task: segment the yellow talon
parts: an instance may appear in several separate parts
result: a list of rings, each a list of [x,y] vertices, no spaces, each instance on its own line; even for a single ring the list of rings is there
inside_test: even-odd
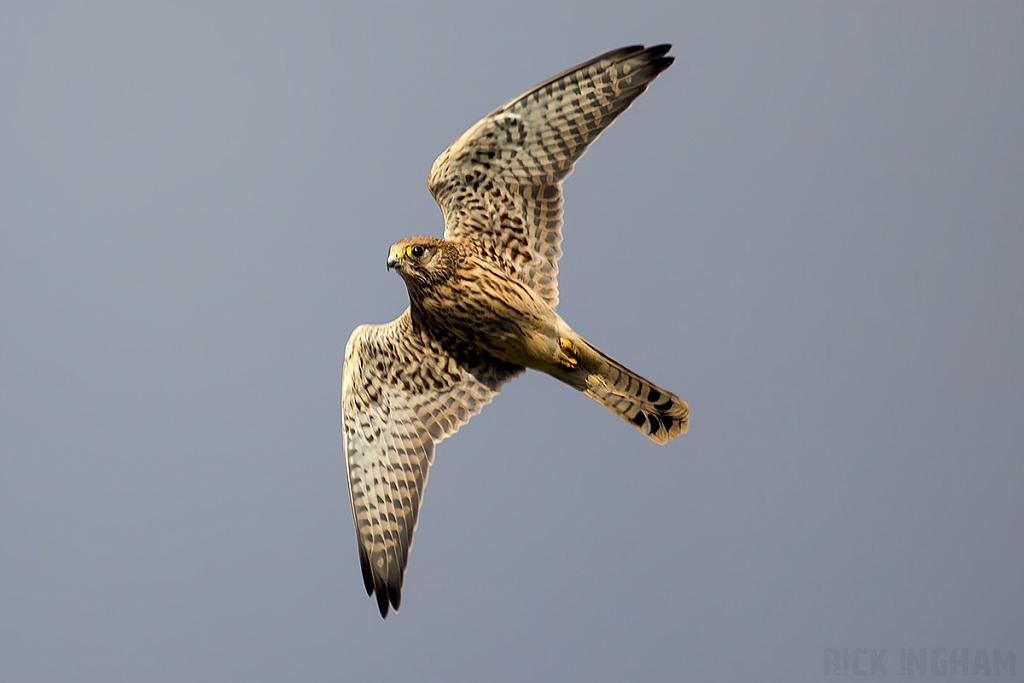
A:
[[[560,340],[560,347],[565,354],[564,358],[559,359],[560,364],[570,369],[574,369],[578,367],[578,350],[569,338],[561,337]]]

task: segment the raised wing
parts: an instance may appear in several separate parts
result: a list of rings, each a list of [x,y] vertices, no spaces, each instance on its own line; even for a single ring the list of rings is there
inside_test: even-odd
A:
[[[519,277],[554,307],[558,302],[557,261],[561,255],[562,196],[561,184],[592,141],[646,89],[650,82],[673,63],[674,58],[666,55],[671,45],[660,45],[651,47],[631,46],[609,52],[552,77],[492,112],[469,129],[435,160],[428,177],[428,187],[440,206],[445,220],[445,238],[475,240],[485,252],[509,260]]]
[[[454,342],[442,344],[414,326],[408,308],[396,321],[382,325],[362,325],[353,332],[346,347],[342,388],[342,419],[347,478],[356,530],[363,578],[368,595],[376,594],[381,615],[386,617],[389,604],[398,611],[404,573],[435,443],[450,435],[488,403],[503,383],[524,369],[484,357]]]

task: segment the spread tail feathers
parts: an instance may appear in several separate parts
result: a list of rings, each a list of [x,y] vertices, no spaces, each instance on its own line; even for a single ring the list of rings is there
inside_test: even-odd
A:
[[[657,443],[662,444],[688,430],[689,406],[685,401],[638,375],[599,350],[581,337],[574,335],[572,339],[564,338],[560,342],[566,360],[561,361],[556,376],[589,396],[632,424],[641,432]]]

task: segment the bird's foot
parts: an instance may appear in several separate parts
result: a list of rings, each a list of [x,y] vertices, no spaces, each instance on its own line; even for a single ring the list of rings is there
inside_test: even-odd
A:
[[[561,350],[564,356],[558,359],[559,364],[569,369],[576,369],[579,364],[579,351],[570,339],[562,336],[559,341]]]

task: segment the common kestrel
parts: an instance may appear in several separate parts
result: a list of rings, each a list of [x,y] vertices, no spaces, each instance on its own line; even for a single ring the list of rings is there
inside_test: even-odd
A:
[[[659,444],[687,431],[689,407],[683,400],[634,373],[583,339],[557,314],[557,261],[561,255],[562,183],[591,142],[646,89],[650,82],[673,63],[669,45],[626,47],[603,54],[547,80],[492,112],[459,137],[433,164],[427,183],[445,218],[444,238],[411,237],[392,244],[386,266],[396,269],[407,285],[411,305],[391,324],[359,326],[350,336],[345,353],[342,390],[342,417],[346,470],[365,589],[376,596],[381,616],[399,608],[404,571],[435,446],[486,405],[504,383],[528,367],[545,372],[595,399]]]

